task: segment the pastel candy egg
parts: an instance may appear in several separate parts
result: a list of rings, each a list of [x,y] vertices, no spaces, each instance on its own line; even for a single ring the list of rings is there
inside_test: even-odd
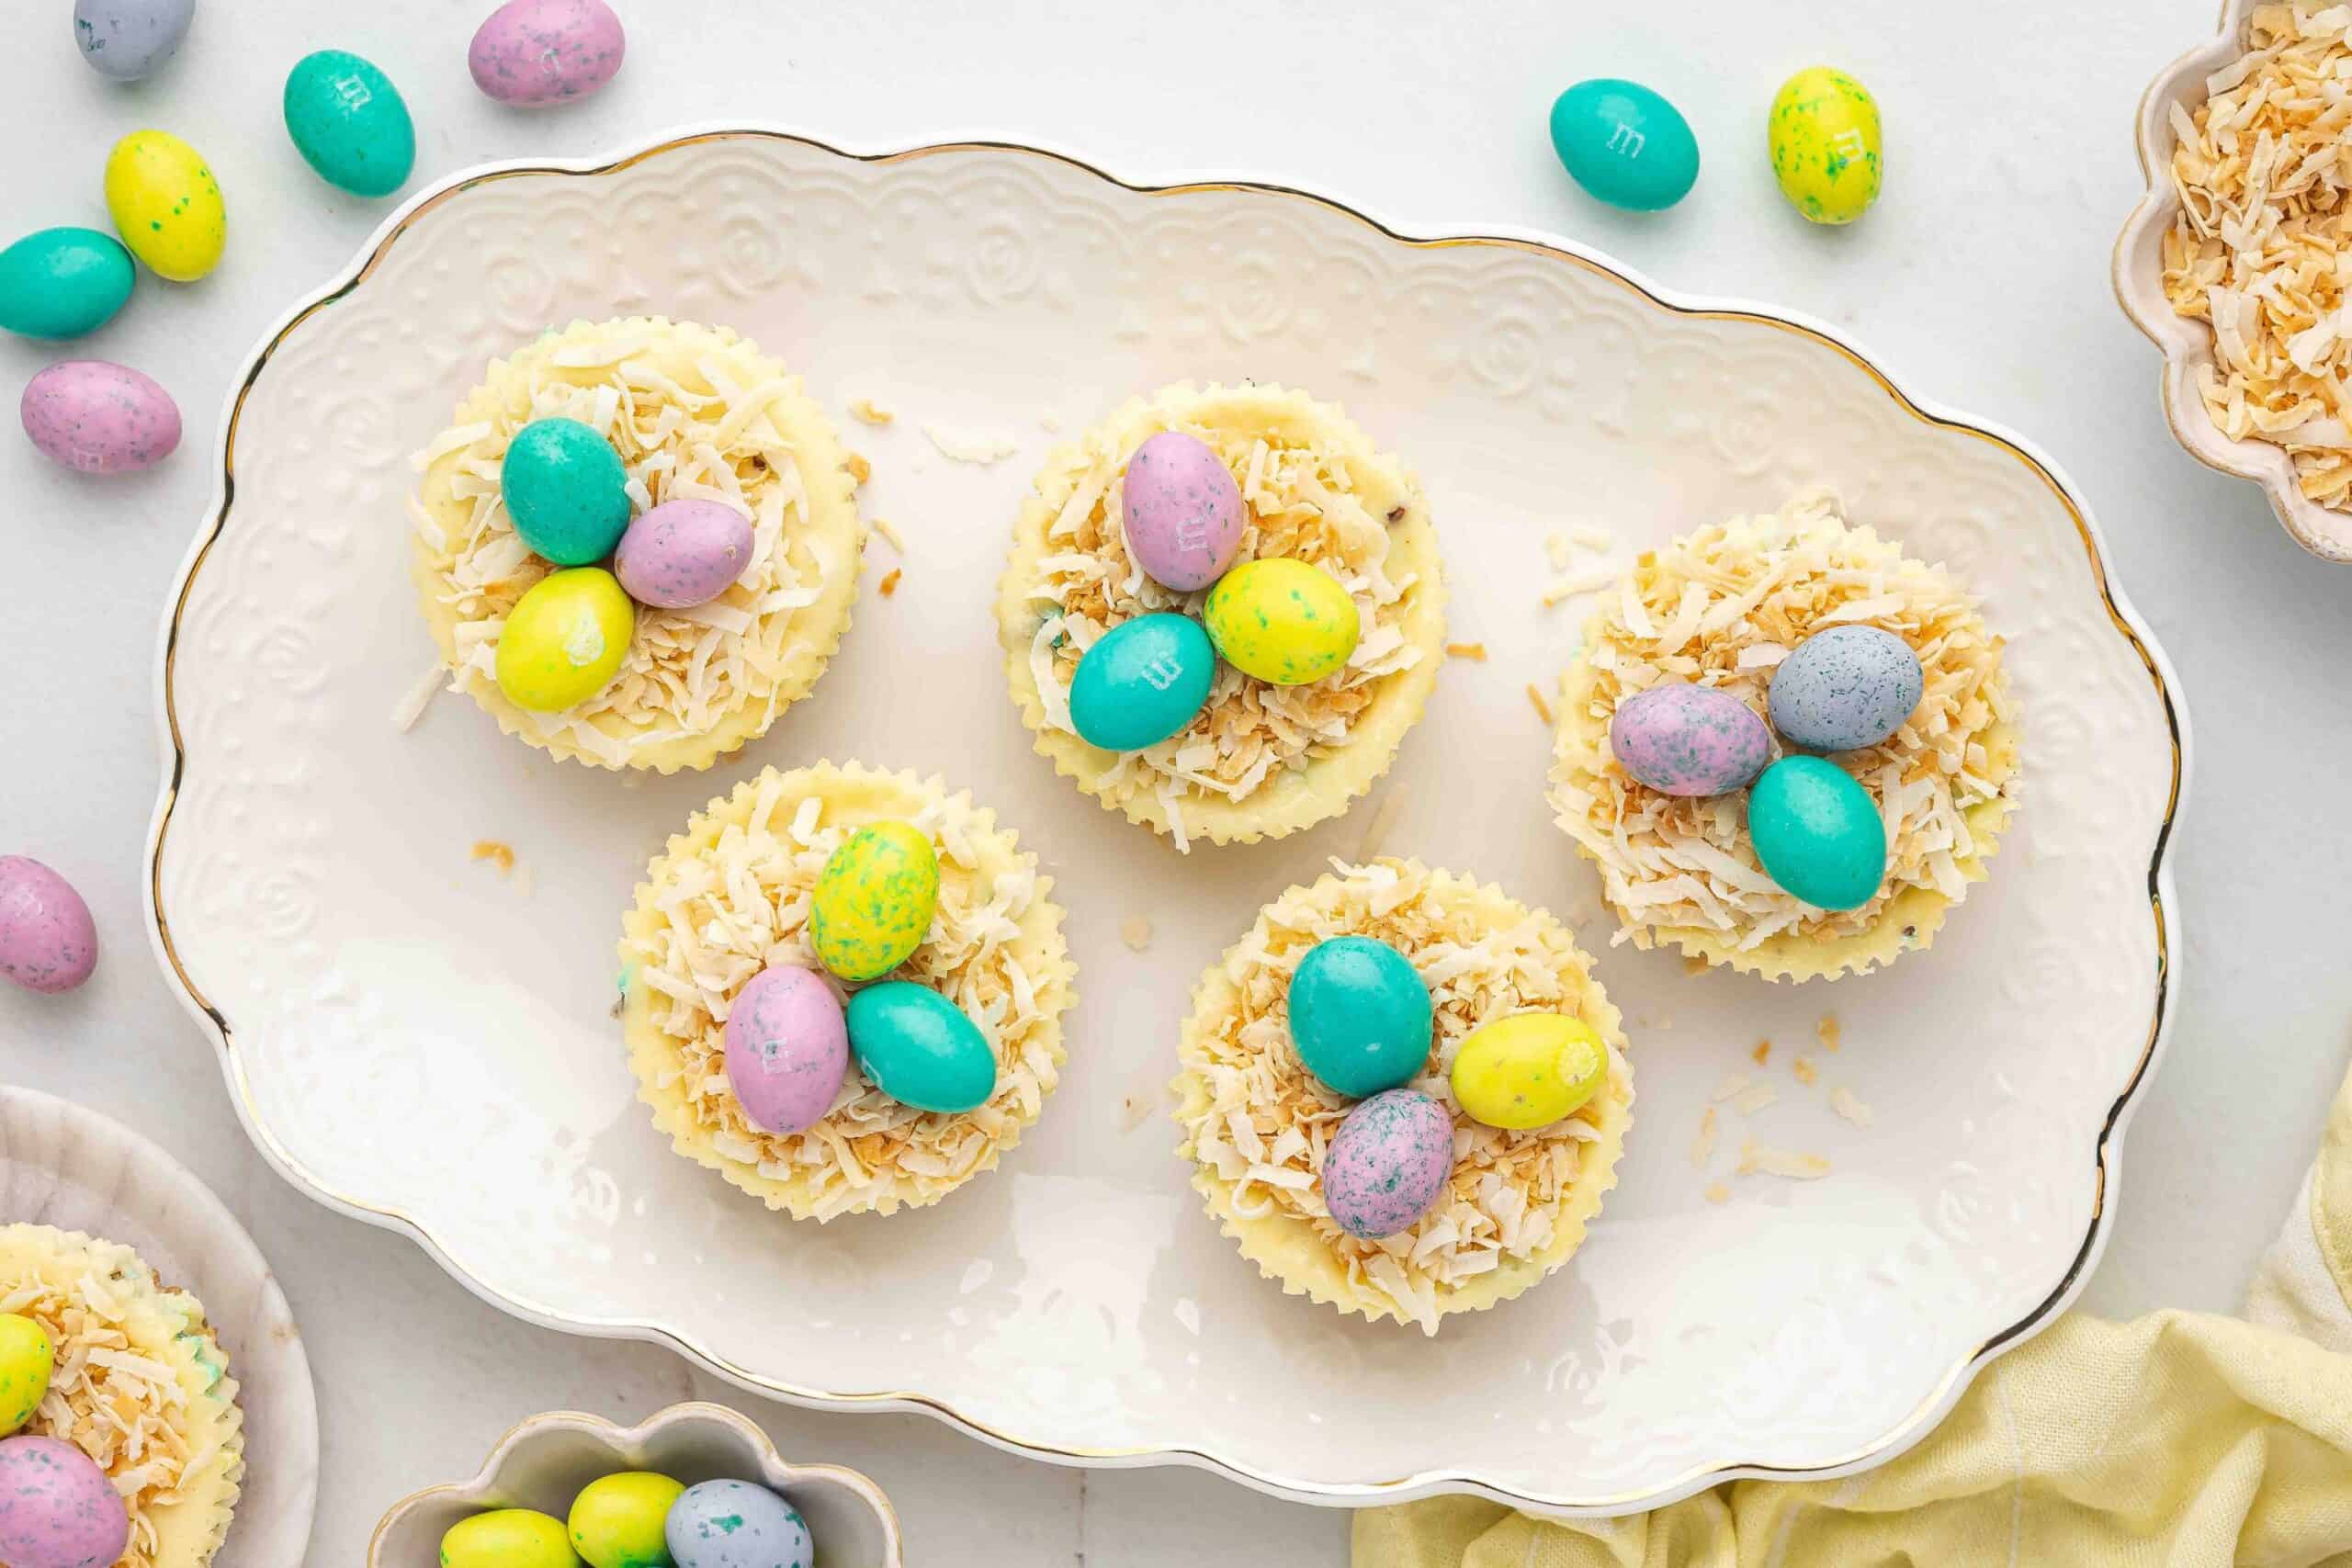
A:
[[[356,195],[371,197],[391,194],[408,178],[414,164],[415,138],[410,113],[399,91],[379,69],[365,58],[339,50],[322,50],[305,56],[290,70],[282,95],[282,113],[289,135],[306,162],[328,183]]]
[[[104,361],[66,361],[46,368],[29,380],[20,400],[20,422],[36,448],[58,464],[87,473],[110,474],[141,470],[158,463],[175,450],[182,434],[181,418],[174,400],[157,382],[133,368]]]
[[[845,1012],[849,1037],[863,1071],[875,1086],[901,1103],[923,1111],[961,1113],[985,1104],[994,1090],[997,1073],[995,1059],[979,1027],[945,996],[913,982],[889,981],[865,987],[854,995]]]
[[[440,1545],[440,1568],[581,1568],[581,1559],[572,1548],[563,1523],[546,1514],[526,1508],[503,1508],[465,1517],[444,1533]]]
[[[725,1026],[724,1062],[729,1080],[750,1122],[773,1134],[797,1134],[814,1124],[829,1111],[848,1068],[848,1039],[842,1009],[824,979],[807,969],[774,964],[757,973],[731,1000]]]
[[[97,937],[87,905],[64,879],[43,863],[23,856],[0,856],[0,974],[31,990],[54,994],[76,988],[89,977],[97,960]]]
[[[125,1506],[104,1472],[74,1444],[51,1438],[22,1435],[0,1440],[0,1561],[12,1568],[112,1568],[128,1545],[130,1525]]]
[[[1783,196],[1811,222],[1845,225],[1860,217],[1880,194],[1883,174],[1883,140],[1880,112],[1873,97],[1860,82],[1832,68],[1818,65],[1797,73],[1781,86],[1770,107],[1767,141],[1774,173]]]
[[[1241,545],[1245,518],[1241,495],[1230,469],[1215,450],[1197,438],[1179,432],[1164,432],[1145,439],[1130,455],[1125,469],[1123,491],[1126,546],[1136,562],[1154,581],[1181,592],[1209,587],[1232,565]]]
[[[666,1514],[685,1488],[669,1476],[647,1472],[623,1472],[591,1482],[575,1496],[566,1522],[572,1547],[591,1568],[672,1568],[664,1535]]]
[[[1324,1202],[1333,1220],[1349,1234],[1370,1240],[1408,1229],[1434,1205],[1444,1188],[1453,1160],[1453,1124],[1447,1111],[1431,1097],[1400,1087],[1360,1101],[1342,1121],[1328,1145],[1320,1178]]]
[[[116,143],[106,163],[103,182],[105,198],[119,234],[130,252],[160,276],[182,283],[206,276],[217,265],[226,243],[225,200],[207,162],[188,143],[160,130],[149,129],[132,131]]]
[[[1826,909],[1850,909],[1867,903],[1877,893],[1885,867],[1886,841],[1882,816],[1867,792],[1842,769],[1820,758],[1801,755],[1785,757],[1766,770],[1748,793],[1747,818],[1749,833],[1762,867],[1781,887],[1803,901]]]
[[[1612,206],[1637,210],[1660,210],[1679,201],[1695,184],[1700,165],[1699,145],[1687,120],[1665,97],[1639,83],[1605,77],[1577,83],[1555,100],[1548,125],[1556,156],[1573,178],[1592,196]]]
[[[1493,1127],[1516,1130],[1546,1126],[1566,1117],[1593,1098],[1606,1080],[1609,1063],[1605,1044],[1594,1029],[1578,1019],[1560,1013],[1525,1012],[1489,1021],[1473,1032],[1460,1047],[1450,1073],[1450,1085],[1456,1103],[1476,1121]]]
[[[501,494],[515,531],[530,549],[559,566],[582,566],[603,560],[613,553],[631,521],[627,470],[609,443],[586,423],[552,416],[526,423],[512,438],[501,463]]]
[[[1920,703],[1924,691],[1924,673],[1917,657],[1903,638],[1880,627],[1851,624],[1834,626],[1805,638],[1775,668],[1768,700],[1773,727],[1790,742],[1817,750],[1844,751],[1877,745],[1896,732]]]
[[[175,55],[189,29],[195,0],[77,0],[74,9],[74,39],[86,63],[103,75],[118,80],[136,80],[149,75]]]
[[[814,888],[809,923],[811,942],[819,960],[832,973],[851,982],[875,979],[903,963],[925,939],[936,910],[940,870],[929,838],[906,821],[885,820],[857,829],[830,855]]]
[[[533,712],[556,712],[574,706],[599,693],[617,672],[628,653],[635,625],[635,607],[614,576],[599,568],[582,567],[552,572],[527,590],[507,615],[497,647],[494,669],[498,688],[517,706]]]
[[[32,337],[64,340],[95,331],[117,314],[132,292],[135,272],[130,253],[112,236],[92,229],[68,226],[35,231],[0,251],[0,329]]]
[[[1125,620],[1102,636],[1082,655],[1069,693],[1072,723],[1086,743],[1113,751],[1133,751],[1150,747],[1185,729],[1205,703],[1215,677],[1216,655],[1207,632],[1189,615],[1163,612]]]
[[[763,1487],[735,1480],[712,1480],[690,1487],[671,1507],[665,1527],[667,1543],[677,1568],[811,1568],[815,1553],[810,1533],[801,1515],[788,1501]]]
[[[1652,686],[1620,703],[1610,726],[1611,750],[1617,760],[1639,783],[1670,795],[1702,796],[1725,794],[1742,787],[1764,767],[1771,753],[1770,734],[1762,719],[1739,697],[1720,689],[1677,682]]]
[[[46,1330],[37,1321],[19,1314],[0,1314],[0,1438],[15,1432],[28,1420],[47,1391],[54,1364],[54,1347]]]
[[[556,104],[588,96],[605,86],[622,66],[626,44],[623,24],[604,0],[507,0],[475,32],[469,51],[469,69],[479,89],[496,101],[522,107]]]
[[[742,513],[720,502],[679,498],[654,507],[626,525],[614,558],[614,571],[631,596],[640,603],[664,608],[684,608],[707,603],[735,582],[749,567],[754,542],[752,525]]]
[[[1318,942],[1299,960],[1287,989],[1288,1027],[1300,1060],[1317,1079],[1337,1093],[1360,1099],[1404,1085],[1422,1070],[1430,1051],[1433,1009],[1427,987],[1403,954],[1385,942],[1359,936],[1343,936]]]
[[[1271,558],[1249,561],[1225,573],[1212,591],[1204,608],[1204,622],[1218,654],[1245,673],[1276,684],[1295,685],[1320,680],[1340,670],[1356,648],[1360,633],[1359,611],[1346,589],[1328,572],[1292,558]]]

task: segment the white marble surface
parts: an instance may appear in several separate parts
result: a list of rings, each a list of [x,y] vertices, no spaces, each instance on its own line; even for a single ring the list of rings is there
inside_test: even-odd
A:
[[[2343,964],[2352,737],[2341,691],[2352,660],[2352,571],[2318,566],[2290,545],[2252,488],[2206,472],[2177,450],[2155,409],[2155,355],[2120,317],[2107,287],[2108,245],[2139,188],[2129,118],[2144,82],[2212,24],[2211,0],[2099,8],[2001,0],[1935,12],[1783,0],[1606,9],[1521,0],[1482,7],[1476,28],[1424,6],[1243,4],[1087,7],[1080,26],[1039,3],[952,8],[897,0],[785,6],[734,0],[619,0],[633,24],[630,64],[611,92],[560,114],[523,118],[478,98],[462,65],[479,0],[387,0],[333,9],[307,0],[206,0],[185,58],[155,83],[116,87],[84,69],[70,45],[67,0],[15,0],[0,18],[0,231],[104,220],[98,169],[113,137],[150,123],[184,134],[212,160],[233,212],[229,260],[201,286],[142,284],[130,310],[70,353],[127,360],[163,380],[187,413],[192,448],[154,474],[107,482],[63,473],[0,432],[0,852],[33,853],[71,876],[93,904],[107,952],[96,980],[65,998],[0,993],[0,1076],[103,1106],[160,1142],[213,1185],[277,1265],[314,1360],[325,1443],[312,1561],[353,1562],[383,1506],[411,1487],[465,1472],[516,1417],[562,1404],[632,1419],[692,1393],[747,1404],[655,1348],[571,1340],[508,1320],[472,1300],[407,1241],[326,1213],[271,1177],[237,1132],[210,1051],[153,972],[139,919],[140,846],[157,775],[149,705],[154,619],[208,493],[202,452],[232,367],[267,320],[348,256],[382,210],[328,191],[296,159],[275,108],[285,69],[312,47],[355,48],[390,71],[417,113],[422,175],[492,156],[591,153],[670,123],[729,116],[784,119],[858,144],[990,134],[1057,142],[1132,178],[1249,172],[1340,196],[1412,226],[1538,225],[1600,245],[1669,286],[1788,303],[1832,320],[1921,390],[2030,433],[2072,473],[2106,524],[2116,570],[2177,664],[2199,723],[2199,772],[2179,852],[2186,987],[2170,1054],[2132,1133],[2116,1235],[2086,1303],[2104,1313],[2230,1305],[2290,1197],[2352,1040],[2352,967]],[[790,1459],[845,1461],[879,1479],[906,1514],[914,1560],[977,1563],[1339,1562],[1345,1521],[1185,1472],[1070,1473],[1000,1455],[915,1416],[829,1416],[754,1404]],[[1808,231],[1779,205],[1761,158],[1762,109],[1781,75],[1817,57],[1870,81],[1889,114],[1890,194],[1853,231]],[[1690,113],[1710,161],[1695,196],[1661,218],[1604,212],[1567,185],[1544,141],[1544,111],[1561,86],[1594,73],[1649,80]],[[0,380],[14,388],[61,352],[0,341]]]

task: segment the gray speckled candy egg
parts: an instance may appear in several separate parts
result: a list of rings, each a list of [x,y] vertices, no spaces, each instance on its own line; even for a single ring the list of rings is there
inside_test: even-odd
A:
[[[1847,751],[1878,744],[1898,730],[1919,703],[1924,692],[1924,674],[1917,657],[1899,636],[1874,626],[1844,624],[1806,637],[1776,669],[1770,687],[1769,708],[1773,728],[1789,742],[1820,751]]]
[[[75,41],[86,63],[108,78],[129,81],[147,77],[177,52],[192,21],[195,0],[77,0],[73,13]]]
[[[690,1487],[671,1505],[664,1525],[665,1542],[677,1568],[811,1568],[815,1555],[810,1533],[799,1512],[782,1497],[761,1486],[735,1480],[712,1480]]]

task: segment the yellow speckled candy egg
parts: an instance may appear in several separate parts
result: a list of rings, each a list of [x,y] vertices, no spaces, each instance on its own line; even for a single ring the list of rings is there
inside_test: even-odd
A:
[[[1360,640],[1360,614],[1346,589],[1331,575],[1301,560],[1271,557],[1244,563],[1225,574],[1213,588],[1204,608],[1204,622],[1220,657],[1248,674],[1276,684],[1295,685],[1321,680],[1342,668]]]
[[[48,1390],[54,1364],[54,1348],[42,1325],[21,1314],[0,1314],[0,1438],[15,1432],[29,1419]]]
[[[1785,197],[1810,221],[1832,225],[1849,224],[1860,217],[1880,194],[1883,173],[1883,141],[1880,112],[1873,96],[1860,82],[1832,67],[1815,66],[1797,73],[1783,85],[1771,104],[1768,124],[1770,155],[1777,181]]]
[[[885,820],[856,830],[830,856],[815,887],[810,914],[810,936],[820,963],[844,980],[864,981],[879,977],[904,962],[924,940],[936,909],[940,871],[929,838],[906,821]]]
[[[1474,1031],[1461,1046],[1450,1073],[1450,1086],[1457,1104],[1471,1117],[1486,1125],[1506,1129],[1531,1129],[1562,1120],[1592,1099],[1607,1078],[1607,1048],[1597,1032],[1578,1019],[1560,1013],[1525,1012],[1493,1021]]]
[[[566,1520],[571,1546],[592,1568],[671,1568],[673,1560],[667,1549],[664,1526],[669,1508],[685,1490],[682,1483],[668,1476],[650,1472],[625,1472],[605,1476],[590,1483],[576,1495]]]
[[[203,277],[218,265],[226,243],[226,214],[223,196],[205,159],[191,145],[164,131],[150,129],[133,131],[116,143],[104,167],[104,196],[114,222],[126,246],[158,276],[183,283]]]
[[[564,1524],[550,1516],[529,1509],[510,1507],[474,1515],[452,1526],[443,1536],[440,1547],[440,1568],[581,1568],[581,1560],[571,1545]]]
[[[502,692],[519,707],[537,712],[562,711],[590,698],[612,680],[626,657],[634,630],[636,608],[612,574],[599,567],[582,567],[552,572],[527,590],[506,617],[495,655],[495,678]]]

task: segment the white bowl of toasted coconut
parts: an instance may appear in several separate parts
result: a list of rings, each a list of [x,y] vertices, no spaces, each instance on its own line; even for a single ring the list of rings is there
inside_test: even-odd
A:
[[[2352,299],[2342,281],[2352,267],[2352,112],[2340,79],[2352,66],[2352,9],[2315,0],[2227,0],[2218,34],[2166,67],[2139,105],[2136,145],[2150,188],[2124,226],[2113,254],[2114,291],[2128,317],[2165,352],[2161,401],[2180,445],[2207,466],[2260,483],[2287,532],[2316,557],[2352,562]]]

